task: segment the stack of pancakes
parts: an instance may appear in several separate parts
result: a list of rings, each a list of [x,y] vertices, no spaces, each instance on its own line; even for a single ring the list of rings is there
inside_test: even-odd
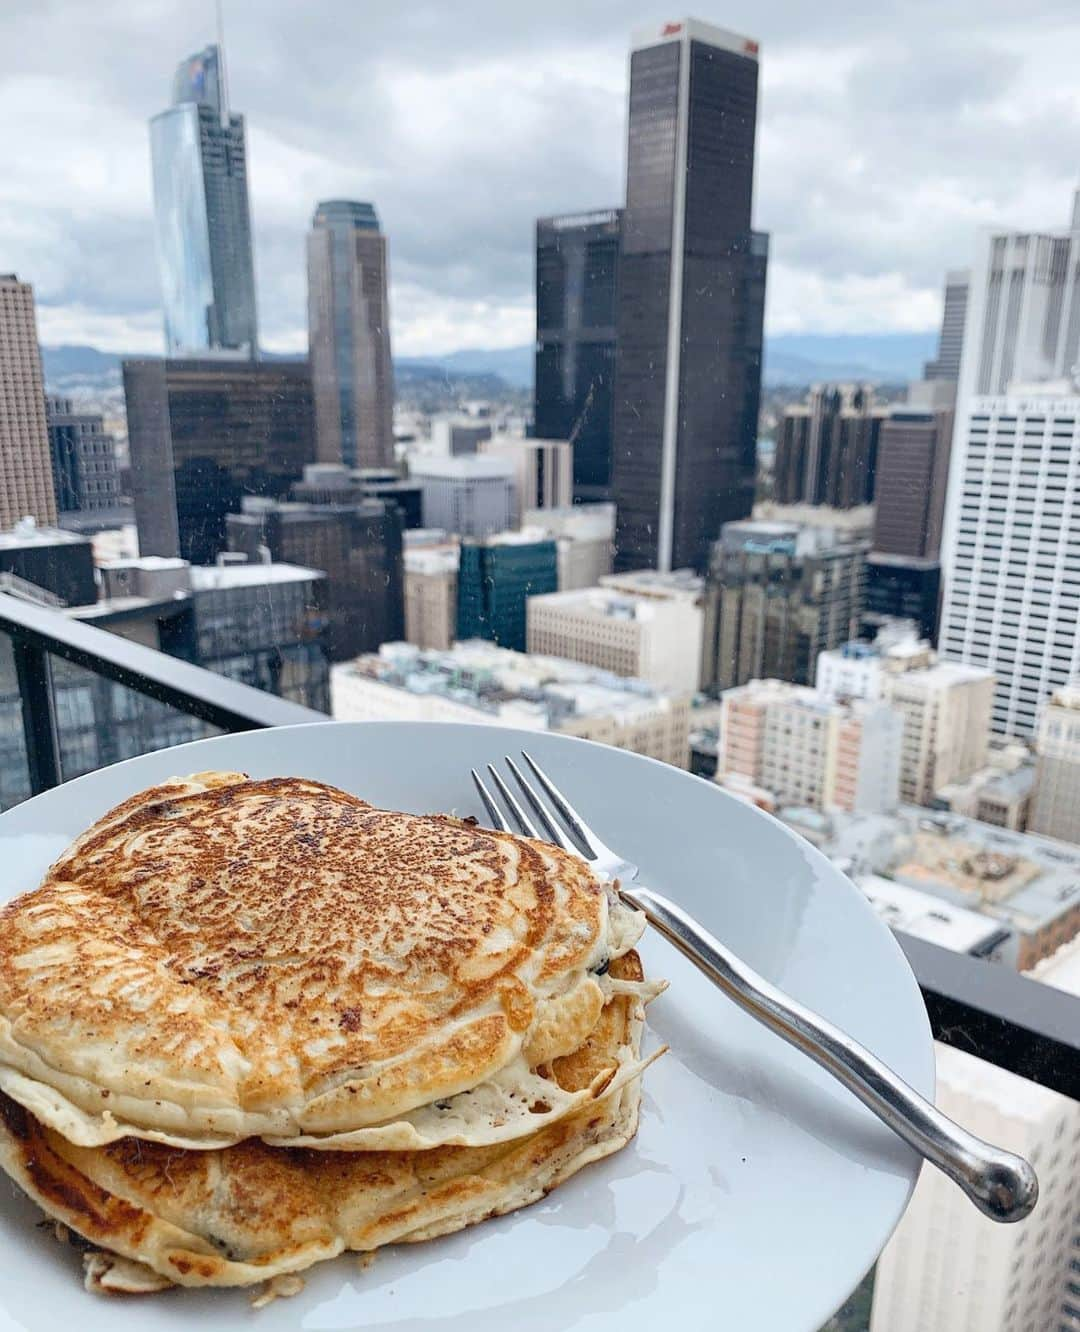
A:
[[[237,1286],[281,1278],[341,1252],[433,1237],[524,1205],[630,1140],[637,1126],[643,1006],[664,984],[645,982],[634,947],[643,925],[578,859],[554,847],[451,818],[388,812],[313,780],[207,773],[147,790],[103,816],[53,865],[41,887],[10,902],[0,915],[0,1165],[55,1220],[81,1237],[89,1283],[103,1290],[151,1290],[173,1285]]]

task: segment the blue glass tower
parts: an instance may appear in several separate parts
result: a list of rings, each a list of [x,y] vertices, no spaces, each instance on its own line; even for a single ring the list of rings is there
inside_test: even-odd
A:
[[[157,250],[162,289],[167,353],[177,355],[211,351],[230,351],[255,356],[257,348],[256,309],[243,116],[229,113],[226,97],[223,58],[216,44],[182,61],[173,80],[173,105],[150,121]]]

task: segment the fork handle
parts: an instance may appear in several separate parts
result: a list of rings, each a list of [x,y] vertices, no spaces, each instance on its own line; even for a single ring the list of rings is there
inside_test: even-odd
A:
[[[642,911],[650,923],[746,1012],[814,1060],[853,1093],[912,1148],[957,1183],[981,1212],[997,1222],[1017,1222],[1032,1212],[1038,1197],[1038,1181],[1032,1166],[1021,1157],[988,1144],[955,1123],[859,1043],[824,1018],[782,993],[728,950],[672,901],[646,888],[626,883],[617,890],[625,903]]]

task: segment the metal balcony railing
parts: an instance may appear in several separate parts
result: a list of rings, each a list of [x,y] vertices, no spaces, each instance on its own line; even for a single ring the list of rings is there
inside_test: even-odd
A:
[[[37,793],[60,783],[62,772],[55,699],[49,666],[50,657],[62,659],[182,713],[228,732],[309,722],[330,722],[325,715],[70,618],[54,609],[30,603],[0,592],[0,642],[10,641],[21,705],[21,718],[30,792]],[[1071,1098],[1080,1099],[1080,999],[1016,973],[1004,965],[971,957],[895,932],[922,988],[935,1038]]]

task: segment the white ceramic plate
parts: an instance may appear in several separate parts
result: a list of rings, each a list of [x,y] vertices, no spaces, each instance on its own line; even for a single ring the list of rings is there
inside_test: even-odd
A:
[[[348,1256],[313,1270],[302,1295],[251,1314],[245,1293],[180,1291],[125,1301],[84,1294],[78,1258],[33,1226],[40,1214],[3,1178],[0,1185],[0,1328],[129,1332],[196,1326],[283,1328],[461,1332],[623,1332],[670,1327],[739,1332],[812,1332],[841,1304],[874,1260],[904,1210],[919,1169],[916,1157],[824,1073],[741,1013],[661,939],[647,936],[642,948],[647,972],[668,977],[672,986],[649,1010],[652,1033],[672,1050],[647,1071],[640,1131],[634,1143],[526,1210],[429,1244],[381,1251],[365,1272]],[[855,887],[810,846],[772,819],[683,771],[619,750],[567,738],[492,727],[414,723],[310,725],[216,738],[135,759],[73,781],[0,816],[1,898],[35,886],[46,867],[76,834],[120,800],[164,778],[214,768],[322,779],[390,808],[483,815],[467,770],[525,746],[543,763],[604,838],[642,868],[642,880],[681,903],[769,979],[853,1033],[924,1093],[933,1094],[933,1048],[921,995],[899,948]]]

